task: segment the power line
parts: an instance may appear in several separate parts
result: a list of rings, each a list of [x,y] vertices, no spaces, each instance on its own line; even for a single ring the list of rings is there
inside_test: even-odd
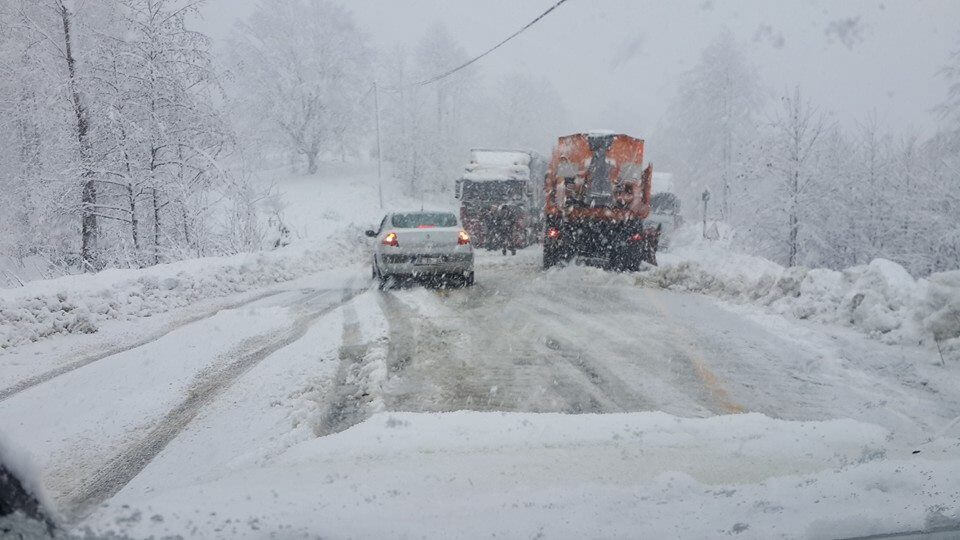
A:
[[[428,85],[441,80],[474,63],[500,47],[534,25],[568,0],[559,0],[552,6],[519,30],[504,39],[483,53],[456,67],[433,77],[416,83],[421,86]]]

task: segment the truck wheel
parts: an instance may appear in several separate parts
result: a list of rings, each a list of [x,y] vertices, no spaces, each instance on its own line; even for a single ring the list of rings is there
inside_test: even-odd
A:
[[[653,249],[646,248],[643,252],[642,260],[654,266],[657,266],[656,253]]]
[[[654,266],[657,266],[656,254],[659,247],[659,230],[658,228],[657,235],[649,239],[644,245],[643,255],[642,260]]]
[[[639,264],[639,260],[637,256],[636,250],[629,249],[622,253],[617,257],[616,257],[614,265],[614,270],[621,272],[628,272],[636,270]]]
[[[546,270],[556,265],[558,261],[557,250],[553,248],[550,248],[545,242],[543,249],[543,269]]]
[[[634,244],[627,244],[615,250],[611,257],[611,266],[613,270],[621,272],[630,272],[639,270],[641,264],[644,259],[644,249]]]
[[[475,274],[473,270],[466,275],[465,279],[465,283],[467,287],[470,287],[474,285],[475,281]]]

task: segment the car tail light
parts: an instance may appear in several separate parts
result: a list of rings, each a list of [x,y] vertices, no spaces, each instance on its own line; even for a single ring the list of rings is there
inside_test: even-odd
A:
[[[382,241],[382,244],[388,246],[397,247],[399,246],[397,233],[391,232],[386,235]]]
[[[458,245],[466,245],[470,243],[470,236],[465,230],[461,230],[458,235]]]
[[[551,227],[547,230],[547,234],[546,236],[550,239],[555,239],[559,238],[560,234],[560,233],[559,229]]]
[[[628,242],[634,243],[641,242],[645,240],[645,235],[642,233],[637,233],[628,237]]]

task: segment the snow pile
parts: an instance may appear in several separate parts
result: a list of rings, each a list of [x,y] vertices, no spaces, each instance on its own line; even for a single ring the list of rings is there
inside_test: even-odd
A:
[[[530,176],[530,154],[523,152],[512,151],[472,150],[471,159],[462,178],[469,181],[512,180],[528,180]]]
[[[357,228],[346,235],[335,236],[324,245],[315,247],[297,246],[273,251],[189,260],[137,270],[108,270],[95,274],[78,275],[31,282],[21,288],[0,290],[0,350],[25,343],[38,341],[55,334],[95,333],[104,320],[130,320],[162,313],[206,299],[246,292],[276,283],[292,280],[314,272],[359,261],[363,252],[361,230]]]
[[[890,446],[885,429],[855,421],[795,422],[771,419],[758,413],[691,419],[656,412],[592,415],[460,412],[438,414],[385,412],[338,434],[301,442],[262,467],[230,471],[220,476],[171,489],[125,490],[82,526],[134,536],[263,537],[271,536],[410,537],[438,538],[497,537],[711,538],[735,534],[739,538],[832,538],[960,525],[952,497],[960,487],[960,474],[953,441],[913,456],[910,450]]]
[[[729,231],[716,229],[718,240],[703,241],[698,224],[678,231],[672,251],[659,255],[660,266],[638,275],[638,283],[647,286],[709,294],[737,301],[763,304],[780,313],[799,318],[852,327],[888,343],[921,343],[931,338],[938,341],[945,355],[960,359],[960,271],[942,272],[917,281],[901,266],[886,259],[876,259],[868,264],[849,268],[840,271],[799,267],[786,268],[765,259],[737,253],[731,249]]]

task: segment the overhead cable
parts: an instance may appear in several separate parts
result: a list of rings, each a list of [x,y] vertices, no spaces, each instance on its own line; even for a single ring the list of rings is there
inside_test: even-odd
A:
[[[537,23],[563,4],[568,0],[560,0],[527,24],[486,51],[462,64],[445,72],[439,74],[431,78],[423,80],[416,84],[423,86],[437,82],[469,66],[492,52],[516,37]]]

